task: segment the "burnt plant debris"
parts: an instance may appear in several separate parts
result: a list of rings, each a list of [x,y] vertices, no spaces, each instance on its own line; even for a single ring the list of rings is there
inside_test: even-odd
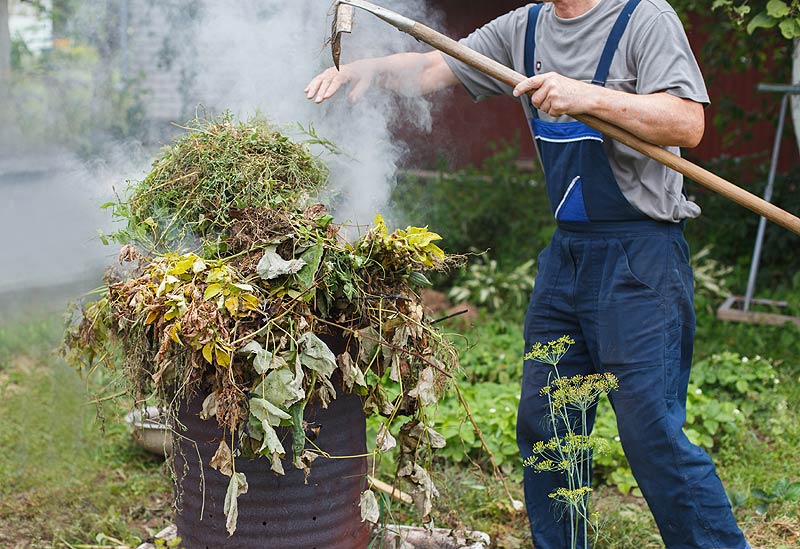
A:
[[[210,465],[231,477],[226,509],[229,533],[236,529],[237,495],[246,491],[246,480],[234,467],[239,456],[264,456],[278,475],[289,465],[307,471],[324,451],[306,439],[302,411],[310,405],[326,407],[341,391],[360,394],[365,412],[386,417],[375,451],[390,451],[399,439],[398,475],[409,480],[418,510],[427,517],[436,490],[427,471],[431,451],[442,446],[444,439],[429,427],[425,411],[437,403],[458,365],[454,347],[425,315],[417,289],[429,284],[424,273],[445,269],[455,261],[437,246],[438,235],[418,226],[390,232],[380,215],[356,242],[345,241],[327,210],[313,199],[326,180],[326,169],[308,151],[259,119],[240,123],[226,117],[210,122],[195,121],[173,146],[165,149],[146,178],[131,185],[128,198],[113,204],[116,214],[127,220],[127,226],[112,237],[122,244],[117,272],[109,272],[99,296],[81,306],[68,325],[63,353],[87,376],[99,367],[122,373],[135,405],[152,402],[166,409],[174,424],[178,407],[190,398],[204,398],[203,417],[217,421],[227,434]],[[275,431],[286,426],[293,432],[292,448],[286,448]],[[369,492],[362,501],[375,499]]]

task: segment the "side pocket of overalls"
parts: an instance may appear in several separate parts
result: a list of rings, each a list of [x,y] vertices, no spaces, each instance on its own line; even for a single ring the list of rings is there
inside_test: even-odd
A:
[[[694,340],[695,321],[694,304],[694,279],[690,262],[690,257],[688,245],[682,236],[672,241],[670,250],[672,261],[671,276],[668,286],[668,290],[672,295],[668,297],[669,313],[672,317],[672,325],[667,334],[667,341],[665,359],[665,386],[667,398],[678,398],[685,389],[684,385],[688,384],[689,372],[691,365]]]

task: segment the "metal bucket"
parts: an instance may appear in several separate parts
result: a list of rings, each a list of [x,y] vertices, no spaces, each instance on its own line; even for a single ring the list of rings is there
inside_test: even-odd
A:
[[[187,429],[180,441],[181,451],[175,453],[174,465],[182,492],[182,505],[176,519],[181,546],[187,549],[274,548],[358,549],[367,547],[370,536],[368,525],[361,521],[359,504],[360,494],[366,487],[367,458],[331,459],[321,456],[313,462],[307,485],[303,473],[286,461],[284,477],[271,472],[269,460],[265,458],[253,460],[242,458],[236,459],[236,471],[246,474],[249,491],[239,497],[238,526],[232,538],[227,535],[223,510],[226,491],[229,479],[208,465],[224,435],[215,420],[203,421],[199,417],[203,399],[201,394],[179,412],[179,420]],[[307,406],[305,420],[323,426],[313,443],[333,456],[363,456],[366,452],[366,427],[360,399],[357,395],[339,395],[326,410],[316,406]],[[291,432],[279,432],[287,451],[291,453]]]

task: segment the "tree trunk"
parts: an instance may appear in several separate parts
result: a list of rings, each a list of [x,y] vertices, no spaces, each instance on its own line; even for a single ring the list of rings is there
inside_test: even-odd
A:
[[[0,154],[8,151],[15,139],[12,135],[13,103],[11,96],[11,45],[9,23],[9,0],[0,0]]]
[[[11,43],[9,25],[9,17],[8,0],[0,0],[0,89],[6,89],[10,80],[11,68]]]
[[[792,117],[794,130],[798,147],[800,151],[800,95],[794,95],[792,98]],[[792,74],[792,83],[796,85],[800,84],[800,38],[795,38],[794,40]]]

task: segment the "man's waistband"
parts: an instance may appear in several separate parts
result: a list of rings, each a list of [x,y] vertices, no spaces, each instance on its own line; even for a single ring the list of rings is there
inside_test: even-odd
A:
[[[566,235],[574,234],[583,236],[636,235],[644,235],[651,234],[656,235],[677,234],[682,233],[686,223],[685,220],[676,223],[651,220],[635,220],[629,221],[585,222],[557,222],[558,233]]]

